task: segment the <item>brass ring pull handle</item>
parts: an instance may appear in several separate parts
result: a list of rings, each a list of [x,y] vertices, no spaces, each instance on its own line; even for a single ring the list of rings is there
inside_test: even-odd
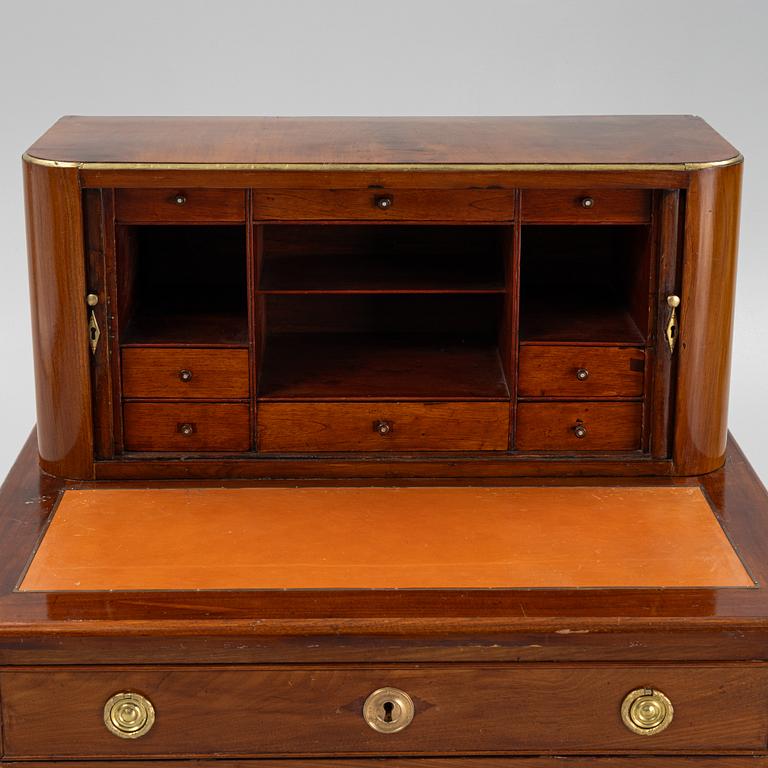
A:
[[[576,371],[576,378],[580,381],[586,381],[589,377],[589,373],[588,369],[584,368],[578,368]]]
[[[671,702],[663,692],[649,688],[641,688],[632,691],[624,698],[621,708],[621,715],[624,725],[634,733],[641,735],[653,735],[666,729],[672,721],[674,713],[674,709]]]
[[[415,712],[414,702],[407,693],[399,689],[391,687],[385,687],[376,690],[368,696],[363,706],[363,717],[368,725],[375,731],[386,734],[396,733],[406,728],[412,722]]]
[[[393,206],[394,202],[393,198],[390,196],[381,196],[375,198],[375,206],[381,210],[388,210]]]
[[[179,378],[182,382],[187,383],[191,381],[193,377],[193,375],[191,371],[187,369],[183,369],[179,371]]]
[[[187,197],[182,193],[178,193],[173,198],[173,202],[178,205],[184,205],[187,201]]]
[[[144,735],[153,727],[155,720],[155,710],[150,700],[140,694],[129,692],[122,692],[116,694],[109,699],[104,706],[104,722],[108,730],[114,735],[124,739],[135,739]]]
[[[585,197],[581,199],[581,206],[586,209],[590,209],[594,207],[595,200],[591,197]]]

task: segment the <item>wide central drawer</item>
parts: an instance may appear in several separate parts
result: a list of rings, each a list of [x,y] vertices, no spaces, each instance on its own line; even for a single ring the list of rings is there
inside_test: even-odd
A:
[[[9,671],[0,674],[5,758],[45,758],[153,756],[381,755],[513,752],[674,753],[695,751],[730,752],[764,749],[768,732],[768,683],[765,664],[660,666],[582,665],[490,665],[417,666],[413,667],[259,668],[172,668]],[[666,728],[650,735],[631,731],[622,718],[622,705],[628,694],[645,689],[663,693],[674,712]],[[136,738],[121,738],[105,726],[105,704],[109,721],[118,694],[132,694],[130,702],[118,712],[129,728],[150,705],[155,722]],[[398,732],[384,733],[371,727],[363,714],[367,697],[382,688],[395,688],[372,701],[367,715],[375,722],[400,717],[403,692],[413,704],[413,720]],[[653,715],[653,707],[640,711],[640,717]]]
[[[514,190],[387,190],[312,189],[304,190],[253,191],[253,215],[256,220],[367,220],[380,222],[409,220],[416,221],[483,222],[511,221],[514,217]]]
[[[265,452],[448,450],[508,450],[509,403],[503,402],[261,402],[258,411],[258,436],[259,450]]]

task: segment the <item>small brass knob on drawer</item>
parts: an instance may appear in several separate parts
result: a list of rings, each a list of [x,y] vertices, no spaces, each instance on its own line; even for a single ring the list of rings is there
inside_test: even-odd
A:
[[[187,201],[187,197],[182,193],[178,193],[180,194],[176,194],[173,198],[173,202],[178,205],[184,205]]]
[[[621,708],[621,715],[624,725],[634,733],[642,735],[653,735],[666,729],[672,721],[674,713],[673,705],[666,695],[660,691],[650,688],[641,688],[632,691],[624,698]]]
[[[399,689],[391,687],[383,687],[370,694],[363,705],[363,716],[367,724],[375,731],[387,734],[395,733],[403,730],[412,722],[415,711],[413,700],[407,693]]]
[[[375,198],[375,206],[382,210],[386,210],[390,209],[393,205],[394,201],[391,196],[380,196]]]
[[[374,422],[373,427],[374,431],[383,436],[384,436],[392,432],[393,427],[393,423],[390,421],[382,420],[378,420]]]
[[[578,423],[573,429],[574,434],[576,438],[581,439],[585,438],[587,435],[587,429],[584,424]]]
[[[120,692],[111,697],[104,706],[104,722],[108,730],[116,736],[126,739],[135,739],[144,735],[153,727],[155,720],[155,710],[150,700],[139,694],[131,692]]]
[[[179,378],[182,382],[187,383],[191,381],[193,377],[193,375],[191,371],[187,369],[183,369],[179,371]]]
[[[188,423],[184,423],[179,425],[178,429],[181,434],[185,436],[189,436],[193,435],[195,430],[193,424]]]
[[[590,209],[594,207],[595,200],[591,197],[585,197],[580,200],[582,208]]]
[[[589,371],[584,368],[578,368],[576,371],[576,378],[580,381],[586,381],[589,377]]]

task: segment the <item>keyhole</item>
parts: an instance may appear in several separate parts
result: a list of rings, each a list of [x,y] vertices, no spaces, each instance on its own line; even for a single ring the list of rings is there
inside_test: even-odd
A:
[[[392,714],[394,709],[394,705],[392,701],[388,701],[383,704],[384,712],[384,722],[391,723],[393,719]]]
[[[96,339],[96,329],[92,328],[90,330],[90,335],[91,341],[95,341]]]

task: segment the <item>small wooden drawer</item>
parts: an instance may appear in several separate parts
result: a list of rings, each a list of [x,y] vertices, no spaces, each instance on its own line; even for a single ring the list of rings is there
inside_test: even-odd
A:
[[[588,399],[594,397],[639,397],[643,394],[645,355],[643,349],[623,347],[550,346],[524,345],[520,346],[518,392],[521,397],[563,397]]]
[[[261,402],[258,417],[259,450],[265,452],[370,451],[446,450],[451,451],[508,450],[509,407],[507,402],[437,402],[313,403]]]
[[[641,448],[642,419],[643,407],[641,402],[557,402],[539,403],[526,402],[518,404],[515,446],[520,451],[633,451]]]
[[[606,189],[584,190],[533,189],[522,191],[521,214],[523,223],[559,223],[566,224],[589,223],[645,223],[650,221],[651,211],[651,194],[648,190],[632,189]]]
[[[217,222],[245,222],[245,191],[241,189],[179,189],[116,189],[115,196],[115,215],[118,222],[131,223],[194,223]]]
[[[768,678],[764,664],[659,666],[535,664],[499,665],[454,665],[393,668],[373,665],[341,668],[141,668],[70,670],[51,669],[7,671],[0,674],[5,759],[135,758],[252,757],[305,755],[334,757],[358,755],[441,755],[503,753],[659,754],[764,750],[768,731]],[[622,708],[626,698],[641,689],[664,696],[662,712],[672,715],[666,727],[653,734],[637,733],[625,724]],[[399,696],[412,718],[401,730],[389,733],[375,730],[364,717],[364,704],[371,694],[384,688],[381,720],[386,721],[386,695]],[[124,738],[109,730],[116,694],[133,694],[136,709],[126,713],[140,724],[145,713],[155,722],[137,738]],[[368,714],[377,723],[378,703]],[[398,719],[402,710],[388,710]]]
[[[245,399],[249,397],[249,357],[247,349],[214,349],[134,347],[122,348],[122,388],[124,398],[171,399]]]
[[[123,405],[124,423],[124,444],[126,450],[187,453],[205,451],[223,451],[240,452],[250,450],[250,408],[248,403],[166,403],[128,402]]]
[[[514,218],[514,190],[400,190],[391,192],[380,190],[313,189],[307,190],[254,191],[253,205],[254,217],[258,220],[317,220],[428,221],[483,222],[509,221]]]

